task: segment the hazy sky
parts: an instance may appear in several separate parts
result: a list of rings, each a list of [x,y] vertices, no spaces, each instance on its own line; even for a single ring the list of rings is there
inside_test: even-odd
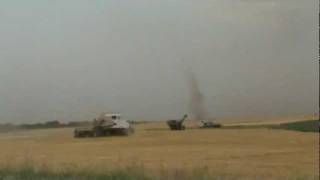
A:
[[[103,111],[116,111],[121,112],[130,119],[157,119],[178,118],[189,111],[189,89],[187,77],[184,71],[189,66],[195,74],[204,97],[206,106],[211,116],[220,117],[253,116],[275,116],[312,114],[318,111],[318,29],[317,29],[318,0],[131,0],[3,0],[0,3],[0,122],[40,122],[57,119],[63,121],[90,120]]]

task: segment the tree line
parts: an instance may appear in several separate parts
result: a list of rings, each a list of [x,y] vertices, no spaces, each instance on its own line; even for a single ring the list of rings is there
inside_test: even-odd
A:
[[[55,120],[53,121],[49,121],[42,123],[27,123],[21,124],[15,125],[17,124],[8,123],[0,124],[0,132],[6,132],[14,130],[27,129],[37,129],[54,128],[58,128],[75,127],[91,125],[89,121],[85,121],[77,122],[73,121],[65,123],[60,122],[60,121]]]

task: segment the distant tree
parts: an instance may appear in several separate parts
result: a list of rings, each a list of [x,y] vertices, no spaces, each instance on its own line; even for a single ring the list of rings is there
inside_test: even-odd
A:
[[[62,127],[63,126],[59,121],[55,120],[53,121],[49,121],[44,124],[45,127],[49,128],[53,128]]]

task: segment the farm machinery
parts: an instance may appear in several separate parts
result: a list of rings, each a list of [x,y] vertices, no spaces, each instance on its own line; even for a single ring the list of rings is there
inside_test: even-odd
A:
[[[185,128],[184,124],[183,124],[186,119],[187,119],[188,115],[184,115],[182,119],[178,120],[169,120],[167,121],[167,125],[169,126],[171,130],[185,130]]]
[[[129,135],[135,132],[134,131],[134,130],[128,121],[121,118],[121,114],[110,114],[102,113],[98,118],[94,119],[91,126],[90,127],[86,127],[76,128],[74,131],[74,136],[75,138],[96,137],[100,137],[116,135]]]
[[[223,126],[220,124],[218,124],[211,121],[205,120],[201,120],[201,123],[200,128],[220,128]]]

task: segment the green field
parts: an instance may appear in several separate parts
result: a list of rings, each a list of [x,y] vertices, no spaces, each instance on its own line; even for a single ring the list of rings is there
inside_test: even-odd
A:
[[[289,123],[281,124],[278,126],[273,126],[273,128],[278,129],[292,130],[296,131],[309,132],[319,132],[319,121],[317,120],[308,120],[310,121],[305,121]]]
[[[223,127],[225,129],[259,129],[263,128],[272,129],[278,129],[295,131],[306,132],[319,132],[319,120],[308,120],[304,121],[294,122],[278,124],[266,125],[239,125]]]

